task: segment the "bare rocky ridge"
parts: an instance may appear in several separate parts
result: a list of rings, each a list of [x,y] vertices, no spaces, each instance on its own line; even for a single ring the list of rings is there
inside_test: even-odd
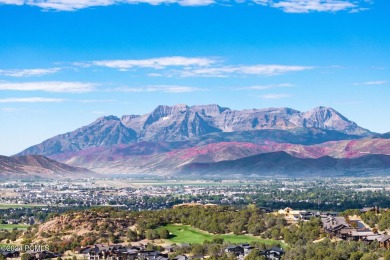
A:
[[[57,154],[65,152],[82,150],[89,147],[110,146],[115,144],[136,142],[137,138],[137,134],[131,129],[126,127],[121,123],[120,119],[114,116],[99,117],[97,120],[89,125],[80,128],[72,132],[62,134],[46,140],[40,144],[31,147],[17,155],[27,155],[31,154],[48,155]]]
[[[22,156],[14,157],[0,156],[0,176],[8,178],[33,178],[37,177],[46,178],[69,178],[92,177],[97,175],[93,172],[84,168],[67,165],[42,156],[36,155],[31,155],[29,156]]]
[[[292,117],[290,121],[297,125],[308,128],[318,128],[323,129],[340,131],[347,134],[359,135],[363,135],[363,136],[368,134],[367,130],[362,128],[358,127],[356,123],[352,122],[338,112],[332,108],[326,107],[318,107],[309,111],[301,113],[296,114]]]

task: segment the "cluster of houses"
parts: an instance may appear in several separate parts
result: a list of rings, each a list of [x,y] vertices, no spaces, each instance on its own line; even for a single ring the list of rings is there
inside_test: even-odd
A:
[[[8,224],[17,224],[34,225],[35,223],[35,219],[33,217],[29,217],[24,216],[20,217],[20,219],[7,219],[5,222]]]
[[[146,250],[144,245],[136,246],[110,245],[97,244],[83,248],[79,247],[74,250],[76,254],[82,255],[83,260],[169,260],[168,253],[175,252],[175,246],[166,246],[164,253],[159,251],[151,250]],[[251,246],[248,244],[243,244],[239,245],[232,245],[225,248],[223,252],[235,255],[239,260],[243,260],[255,247]],[[24,259],[35,260],[51,259],[61,257],[60,254],[47,251],[31,251],[31,250],[24,253],[28,257]],[[259,253],[267,259],[274,260],[280,260],[285,252],[283,249],[278,247],[272,247],[271,249],[259,251],[261,252]],[[22,253],[18,250],[0,250],[0,256],[7,258],[19,258]],[[204,259],[204,255],[189,256],[183,255],[179,255],[172,259],[175,260]],[[191,247],[187,243],[176,247],[182,248]]]
[[[287,207],[287,208],[279,210],[277,213],[280,215],[284,216],[288,223],[295,223],[299,221],[308,221],[313,217],[321,217],[336,216],[339,214],[336,212],[315,212],[303,210],[294,210],[291,208]]]
[[[165,260],[169,260],[168,253],[175,251],[175,247],[171,246],[166,247],[164,253],[152,250],[145,250],[145,246],[133,246],[111,245],[96,244],[96,245],[83,248],[77,248],[75,252],[79,254],[83,255],[83,259],[90,260]],[[224,249],[224,253],[229,253],[235,255],[239,259],[244,259],[255,247],[251,246],[248,244],[244,244],[240,245],[235,245],[229,246]],[[268,259],[276,260],[280,259],[285,252],[282,248],[274,247],[270,249],[261,251],[259,252]],[[174,260],[203,259],[204,259],[204,255],[189,256],[183,255],[179,255],[174,258]],[[177,247],[188,247],[191,245],[185,244]]]
[[[44,251],[35,251],[29,250],[23,253],[28,256],[24,259],[35,260],[51,259],[56,258],[61,256],[61,254],[43,250]],[[14,258],[20,258],[21,254],[20,250],[0,250],[0,255],[2,255],[5,259]]]
[[[324,231],[332,237],[336,237],[344,240],[351,241],[363,241],[369,244],[375,241],[378,241],[380,245],[385,248],[390,248],[390,236],[385,234],[381,234],[375,233],[371,230],[360,224],[355,221],[351,221],[347,222],[345,218],[341,216],[329,216],[321,218]],[[357,223],[352,227],[351,223],[353,222]]]
[[[18,258],[20,256],[20,252],[16,250],[0,250],[0,256],[3,256],[3,258]]]
[[[250,254],[250,252],[256,248],[248,244],[243,244],[241,245],[233,245],[226,248],[225,247],[225,252],[228,253],[234,254],[239,260],[243,260],[246,256]],[[281,259],[285,252],[283,248],[277,247],[272,247],[271,249],[263,250],[260,251],[260,255],[265,257],[266,259],[277,260]]]
[[[42,251],[26,251],[25,254],[28,255],[28,259],[31,260],[38,260],[49,259],[53,259],[57,258],[61,256],[61,254],[48,251],[44,250]]]
[[[203,204],[200,202],[192,202],[190,203],[185,203],[174,205],[173,208],[177,208],[190,207],[196,207],[198,206],[206,208],[215,207],[219,206],[217,205],[219,204],[215,204],[209,203]]]
[[[239,201],[244,200],[244,196],[241,194],[246,194],[247,187],[238,185],[237,186],[225,185],[210,186],[188,185],[176,184],[173,180],[171,184],[157,186],[159,185],[152,185],[148,186],[142,185],[136,188],[124,187],[126,188],[118,188],[114,186],[108,186],[102,187],[99,183],[92,179],[88,180],[58,180],[54,181],[48,180],[44,180],[32,183],[27,183],[16,181],[4,184],[0,184],[2,191],[16,194],[12,196],[0,197],[0,203],[5,204],[38,204],[51,206],[72,207],[87,207],[93,205],[125,205],[128,210],[152,210],[169,208],[178,202],[170,194],[198,197],[202,204],[213,203],[228,205],[235,204]],[[202,197],[205,195],[211,196],[216,195],[222,195],[224,199],[211,200]],[[159,198],[148,201],[144,197]]]
[[[83,248],[75,248],[75,253],[82,254],[84,259],[93,260],[99,260],[103,259],[114,260],[133,260],[137,259],[144,260],[153,260],[151,259],[160,260],[168,260],[168,254],[165,254],[158,251],[150,250],[145,250],[145,247],[141,246],[130,246],[114,245],[110,245],[96,244],[96,245]]]
[[[370,229],[368,228],[362,223],[360,221],[352,220],[347,221],[343,216],[339,216],[339,213],[335,212],[313,212],[302,210],[294,210],[290,208],[284,208],[286,209],[279,210],[277,214],[285,216],[285,219],[290,223],[295,223],[299,221],[307,221],[314,217],[320,217],[324,231],[332,237],[336,237],[343,240],[352,241],[363,241],[369,244],[375,241],[379,242],[380,246],[386,248],[390,248],[390,236],[386,234],[381,234],[375,233]],[[360,210],[361,213],[365,213],[371,211],[379,214],[379,207],[368,207]]]

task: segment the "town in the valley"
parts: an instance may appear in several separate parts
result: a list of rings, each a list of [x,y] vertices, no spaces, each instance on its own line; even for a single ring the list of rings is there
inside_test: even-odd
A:
[[[295,247],[299,247],[299,240],[312,241],[313,245],[324,243],[354,243],[363,249],[362,254],[373,254],[373,249],[378,249],[384,257],[390,245],[390,213],[384,205],[389,205],[388,186],[390,179],[384,178],[371,178],[369,183],[363,178],[349,178],[333,179],[290,179],[228,180],[200,180],[116,179],[46,180],[24,181],[10,180],[1,184],[0,211],[0,241],[2,258],[29,259],[87,259],[91,260],[104,259],[157,259],[161,260],[170,259],[293,259]],[[183,219],[176,223],[167,223],[163,220],[155,227],[140,229],[137,222],[132,226],[126,226],[126,232],[109,231],[111,223],[102,225],[108,230],[96,228],[105,239],[96,238],[89,243],[84,241],[78,242],[84,236],[77,233],[66,233],[74,227],[70,225],[64,230],[43,232],[40,227],[50,224],[50,219],[60,218],[68,212],[87,212],[101,209],[118,212],[134,212],[138,214],[168,211],[195,211],[199,207],[202,214],[211,214],[215,211],[240,212],[253,207],[260,213],[260,226],[251,222],[252,216],[241,224],[245,226],[236,231],[230,227],[226,228],[227,235],[223,231],[210,231],[190,225]],[[309,229],[316,234],[309,238],[304,238],[305,234],[298,229]],[[58,244],[65,244],[70,237],[76,238],[71,245],[60,248]],[[34,237],[33,232],[38,232],[40,236]],[[105,232],[112,234],[107,239]],[[160,234],[163,227],[165,234]],[[186,233],[182,238],[180,232]]]

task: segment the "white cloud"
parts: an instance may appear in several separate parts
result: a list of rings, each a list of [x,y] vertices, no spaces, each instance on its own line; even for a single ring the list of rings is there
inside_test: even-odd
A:
[[[253,0],[253,2],[255,2],[257,4],[265,6],[269,4],[268,3],[271,1],[267,0]]]
[[[187,57],[177,56],[173,56],[171,57],[164,57],[148,59],[130,60],[109,60],[95,61],[88,63],[83,64],[86,66],[99,66],[113,68],[123,70],[134,68],[144,68],[163,69],[167,67],[179,67],[177,66],[184,67],[193,66],[202,67],[209,66],[217,61],[216,60],[208,58]],[[75,63],[75,65],[80,65],[80,63]]]
[[[7,4],[18,5],[22,5],[26,2],[23,0],[0,0],[0,5],[3,4]]]
[[[281,84],[277,84],[263,85],[259,85],[244,87],[236,88],[236,90],[263,90],[279,88],[285,88],[292,87],[295,85],[288,83],[283,83]]]
[[[259,96],[263,99],[277,99],[290,97],[292,95],[286,94],[266,94]]]
[[[118,3],[118,1],[114,0],[25,0],[25,5],[35,6],[39,7],[45,10],[69,11],[73,11],[90,7],[99,6],[107,6],[112,5]]]
[[[178,2],[181,6],[205,6],[214,4],[216,2],[213,0],[182,0]]]
[[[233,1],[215,0],[0,0],[0,4],[24,5],[35,6],[39,7],[45,10],[68,11],[74,11],[85,8],[101,6],[108,6],[118,4],[148,4],[152,5],[171,4],[177,4],[181,6],[204,6],[216,4],[224,5],[232,3]],[[294,13],[305,13],[314,11],[323,12],[333,12],[342,11],[357,12],[369,9],[364,6],[359,6],[363,4],[367,5],[373,2],[370,0],[293,0],[251,0],[256,4],[281,9],[285,12]],[[246,2],[240,0],[234,2],[237,3]]]
[[[38,91],[72,93],[81,93],[93,91],[98,84],[92,83],[74,82],[52,81],[42,82],[30,82],[14,83],[0,82],[0,90],[26,91]]]
[[[262,75],[269,76],[283,74],[289,72],[293,72],[313,69],[315,67],[309,66],[296,66],[272,64],[270,65],[263,64],[251,65],[223,65],[223,60],[220,58],[198,57],[191,57],[173,56],[171,57],[161,57],[148,59],[114,60],[102,60],[80,63],[81,62],[72,63],[76,66],[85,67],[97,66],[116,69],[120,71],[126,71],[130,70],[134,72],[138,69],[149,69],[146,74],[148,77],[160,77],[164,76],[173,77],[222,77],[242,75]]]
[[[281,0],[279,1],[269,1],[269,6],[282,9],[284,12],[291,13],[307,13],[316,11],[317,12],[333,12],[344,11],[357,12],[362,11],[368,8],[363,8],[358,5],[366,3],[368,2],[364,0],[359,1],[351,0]]]
[[[73,11],[86,8],[93,7],[102,6],[106,6],[118,4],[148,4],[152,5],[171,4],[178,4],[182,6],[202,6],[214,4],[214,0],[26,0],[22,1],[27,5],[36,6],[46,10],[69,11]]]
[[[308,70],[312,69],[315,67],[303,66],[296,66],[274,65],[243,65],[241,66],[234,66],[212,67],[204,68],[186,69],[179,71],[175,71],[182,77],[225,77],[229,75],[257,75],[270,76],[282,74],[289,72],[294,72]]]
[[[187,93],[191,92],[202,91],[203,90],[195,87],[185,86],[164,85],[156,85],[154,86],[150,86],[139,88],[129,88],[131,87],[120,88],[114,89],[114,91],[127,92],[133,92],[137,93],[142,92],[155,92],[176,93]]]
[[[354,83],[354,85],[383,85],[388,83],[388,81],[384,80],[380,80],[382,81],[371,81],[358,83]]]
[[[6,98],[0,99],[0,103],[49,103],[62,102],[66,101],[64,99],[54,98],[33,97],[32,97],[27,97],[29,98]]]
[[[48,69],[21,69],[1,70],[0,68],[0,75],[2,75],[12,77],[22,77],[37,76],[41,76],[55,73],[61,70],[61,68],[50,68]]]

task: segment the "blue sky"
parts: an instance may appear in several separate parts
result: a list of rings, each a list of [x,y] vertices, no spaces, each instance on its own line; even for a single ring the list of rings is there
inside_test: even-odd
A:
[[[378,132],[390,132],[390,31],[389,0],[267,0],[245,1],[189,0],[0,0],[0,154],[11,155],[53,136],[88,124],[103,115],[143,114],[149,112],[160,104],[170,105],[184,103],[189,105],[215,103],[235,109],[277,107],[289,107],[304,111],[321,105],[332,107],[363,127]]]

